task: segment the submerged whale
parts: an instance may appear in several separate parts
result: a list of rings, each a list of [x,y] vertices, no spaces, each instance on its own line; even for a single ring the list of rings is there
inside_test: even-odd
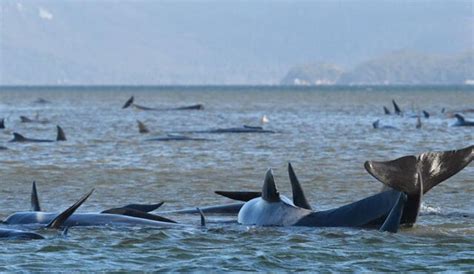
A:
[[[161,136],[147,139],[144,141],[212,141],[211,139],[194,137],[187,136],[183,135],[167,134],[166,136]]]
[[[465,119],[463,115],[455,113],[454,116],[457,119],[456,123],[451,126],[474,126],[474,121],[465,120]]]
[[[44,139],[27,138],[20,134],[15,132],[13,134],[14,138],[8,142],[36,142],[34,143],[42,142],[49,142],[62,141],[66,141],[66,137],[64,132],[60,126],[58,124],[57,129],[57,135],[56,140]]]
[[[134,96],[131,96],[126,102],[123,106],[122,109],[128,108],[128,107],[132,106],[136,108],[136,109],[148,111],[161,111],[180,110],[201,110],[205,107],[201,104],[197,104],[186,106],[170,108],[159,108],[147,107],[139,105],[134,103]]]
[[[202,133],[211,134],[232,133],[275,133],[275,131],[270,130],[266,130],[259,126],[253,126],[243,125],[242,127],[222,128],[212,129],[206,130],[190,131],[186,131],[186,133],[195,133],[197,134]]]
[[[46,124],[51,122],[47,119],[39,119],[39,115],[35,115],[37,116],[34,118],[29,118],[25,116],[20,116],[20,119],[22,123],[35,123]]]
[[[398,130],[398,128],[394,127],[395,126],[385,125],[381,126],[380,124],[380,120],[376,120],[376,121],[372,123],[373,128],[376,129],[391,129]]]

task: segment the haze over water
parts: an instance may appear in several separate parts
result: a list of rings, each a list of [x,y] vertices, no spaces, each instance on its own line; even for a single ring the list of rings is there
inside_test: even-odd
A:
[[[214,190],[260,190],[265,171],[272,167],[280,193],[291,196],[286,166],[290,160],[314,209],[323,210],[349,203],[378,192],[382,185],[363,170],[365,160],[389,160],[422,152],[457,149],[474,144],[473,128],[451,127],[455,120],[440,113],[443,107],[448,111],[474,107],[474,88],[467,87],[328,87],[324,88],[270,87],[31,87],[2,87],[0,95],[0,117],[6,117],[6,129],[0,132],[0,144],[9,148],[0,152],[0,218],[5,219],[11,212],[29,210],[31,182],[36,180],[43,209],[54,211],[63,210],[90,189],[95,188],[93,196],[80,208],[79,212],[98,211],[131,203],[151,203],[166,201],[161,210],[229,203],[228,199],[214,195]],[[58,271],[68,269],[87,271],[176,270],[228,270],[275,271],[279,270],[334,271],[411,271],[472,270],[474,263],[474,169],[471,165],[425,195],[421,214],[415,227],[392,234],[369,230],[342,228],[261,228],[213,222],[230,218],[208,215],[208,228],[199,228],[199,216],[166,215],[180,222],[196,224],[196,228],[170,229],[102,227],[98,228],[70,228],[67,238],[54,231],[39,231],[48,239],[36,241],[4,241],[0,247],[0,271]],[[198,135],[215,140],[208,142],[148,142],[144,139],[170,132],[251,125],[259,125],[263,114],[270,120],[263,128],[274,130],[276,134],[234,134]],[[120,108],[131,95],[135,95],[135,102],[144,106],[171,107],[203,103],[206,109],[200,111],[147,112]],[[56,123],[63,127],[68,140],[60,143],[30,144],[8,143],[15,131],[32,138],[54,139]],[[392,108],[391,99],[396,100],[406,113],[404,117],[383,115],[382,105]],[[19,115],[34,116],[51,120],[50,124],[20,124]],[[416,119],[409,116],[422,110],[432,113],[430,119],[422,119],[423,128],[415,129]],[[395,126],[401,130],[374,130],[371,123],[378,119],[384,124]],[[138,133],[136,119],[144,122],[152,132],[147,137]],[[32,103],[39,97],[49,100],[50,104]],[[465,118],[473,120],[474,114],[467,114]]]

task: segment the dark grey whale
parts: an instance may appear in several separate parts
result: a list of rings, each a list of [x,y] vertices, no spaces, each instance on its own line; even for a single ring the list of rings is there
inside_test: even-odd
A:
[[[204,138],[192,137],[184,135],[168,134],[165,136],[160,136],[152,138],[146,139],[145,141],[189,141],[213,141],[210,139]]]
[[[163,111],[182,110],[201,110],[205,107],[201,104],[197,104],[186,106],[170,108],[159,108],[147,107],[139,105],[134,103],[134,96],[131,96],[126,102],[123,106],[122,109],[128,108],[128,107],[132,106],[140,110],[151,111]]]
[[[66,137],[64,132],[62,128],[58,125],[57,128],[57,135],[56,140],[44,139],[37,139],[24,137],[24,136],[18,133],[14,132],[13,134],[14,138],[8,142],[29,142],[40,143],[49,142],[62,141],[66,141]]]
[[[376,129],[383,129],[398,130],[398,128],[394,127],[395,126],[385,125],[381,126],[380,124],[380,120],[376,120],[376,121],[372,123],[373,128]]]
[[[465,120],[464,116],[463,116],[460,114],[457,113],[453,116],[457,119],[456,123],[451,126],[455,126],[457,127],[461,126],[474,126],[474,121]]]
[[[400,191],[390,190],[377,194],[361,200],[335,209],[322,211],[314,211],[308,206],[301,187],[297,181],[292,180],[293,201],[279,194],[277,190],[271,168],[266,173],[263,185],[261,197],[255,198],[245,203],[240,210],[238,214],[238,223],[245,225],[270,226],[298,226],[321,227],[365,227],[382,218],[386,218],[379,228],[382,231],[397,232],[400,224],[400,220],[406,199],[406,195]]]
[[[38,115],[34,118],[29,118],[25,116],[20,116],[20,119],[22,123],[36,123],[45,124],[50,123],[50,121],[46,119],[40,120],[42,119],[39,119]]]
[[[397,103],[396,103],[394,99],[392,99],[392,103],[394,108],[394,113],[398,115],[402,115],[402,112],[400,108]]]
[[[5,118],[2,118],[0,121],[0,129],[5,129]]]
[[[211,134],[232,133],[275,133],[275,131],[270,130],[266,130],[259,126],[253,126],[243,125],[242,127],[222,128],[212,129],[206,130],[190,131],[186,131],[182,133],[194,133],[198,134],[200,133]]]

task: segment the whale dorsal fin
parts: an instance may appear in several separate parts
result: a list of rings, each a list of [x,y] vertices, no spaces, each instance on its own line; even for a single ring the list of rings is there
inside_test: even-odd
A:
[[[427,111],[423,110],[422,111],[422,112],[424,116],[424,117],[428,119],[430,116],[430,115]]]
[[[366,161],[364,166],[368,173],[384,184],[394,189],[408,193],[416,193],[416,188],[415,184],[416,178],[416,170],[417,160],[415,156],[406,156],[390,161],[381,162],[373,161]]]
[[[137,119],[138,130],[139,128],[139,133],[145,134],[143,133],[149,133],[149,131],[145,124],[142,122],[138,120]]]
[[[439,152],[429,152],[423,153],[418,156],[418,164],[423,180],[423,191],[425,193],[435,186],[454,175],[472,162],[474,158],[474,145],[462,149]]]
[[[31,122],[33,121],[29,118],[25,116],[20,116],[20,119],[22,123],[26,123]]]
[[[390,115],[391,114],[389,110],[386,106],[383,106],[384,112],[386,115]]]
[[[4,129],[5,127],[4,120],[6,119],[2,118],[0,121],[0,129]]]
[[[13,142],[21,142],[26,141],[26,138],[22,135],[18,133],[14,132],[13,134],[14,138],[10,141]]]
[[[295,173],[290,162],[288,164],[288,171],[292,189],[293,201],[294,205],[303,208],[310,210],[312,210],[311,206],[308,203],[303,190]]]
[[[134,96],[131,96],[126,102],[123,106],[122,109],[128,108],[132,103],[133,105],[134,100]]]
[[[392,101],[392,105],[393,103],[395,113],[399,115],[401,114],[401,110],[393,98]]]
[[[376,120],[376,121],[372,123],[374,129],[375,129],[379,128],[379,124],[380,120]]]
[[[465,118],[460,114],[457,113],[453,115],[457,118],[458,122],[463,123],[465,122]]]
[[[57,229],[61,227],[64,223],[87,199],[92,193],[94,190],[93,188],[91,191],[86,194],[79,200],[67,209],[54,218],[46,227],[47,228]]]
[[[58,125],[57,126],[57,136],[56,141],[66,141],[66,137],[64,132],[62,128]]]
[[[277,190],[272,171],[272,169],[268,169],[268,171],[266,172],[263,186],[262,191],[262,199],[268,202],[276,202],[280,201],[280,196]]]
[[[243,191],[215,191],[216,194],[235,200],[242,201],[246,202],[255,198],[261,197],[261,192]]]
[[[41,209],[37,192],[36,185],[35,181],[34,180],[32,184],[31,201],[31,210],[34,211],[41,211]]]

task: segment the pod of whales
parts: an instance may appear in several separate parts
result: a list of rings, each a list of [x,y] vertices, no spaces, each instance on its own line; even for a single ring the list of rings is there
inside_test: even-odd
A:
[[[58,124],[57,129],[57,135],[56,140],[44,139],[27,138],[20,134],[15,132],[13,134],[14,138],[8,142],[20,142],[24,143],[28,142],[39,143],[49,142],[62,141],[66,141],[66,137],[64,132],[60,126]]]
[[[381,192],[350,204],[329,210],[321,211],[313,211],[305,196],[291,164],[287,166],[293,194],[293,201],[281,195],[277,191],[271,170],[267,171],[261,192],[252,192],[216,191],[216,193],[245,203],[200,207],[204,213],[215,213],[238,214],[238,222],[245,225],[272,226],[291,226],[330,227],[375,227],[382,231],[396,232],[400,225],[410,228],[416,221],[419,213],[423,195],[435,186],[454,175],[471,163],[474,158],[474,145],[458,150],[438,152],[427,152],[417,155],[406,156],[390,161],[383,162],[367,161],[364,166],[368,172],[386,186]],[[197,213],[192,209],[173,211],[179,213]]]
[[[122,109],[128,108],[128,107],[132,106],[136,108],[136,109],[148,111],[161,111],[180,110],[201,110],[205,108],[202,104],[198,104],[186,106],[170,108],[159,108],[147,107],[139,105],[134,103],[134,96],[131,96],[122,107]]]

